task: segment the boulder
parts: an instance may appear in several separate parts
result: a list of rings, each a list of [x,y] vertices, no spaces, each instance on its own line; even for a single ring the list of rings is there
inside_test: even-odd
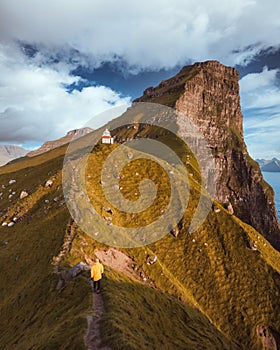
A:
[[[175,227],[170,231],[174,237],[177,237],[179,233],[179,229],[177,226]]]
[[[51,188],[53,184],[53,181],[49,179],[50,180],[47,180],[44,187],[47,188]]]
[[[260,325],[259,324],[256,328],[257,334],[260,339],[261,339],[263,347],[266,349],[275,350],[279,349],[280,343],[280,337],[279,333],[274,330],[268,326]]]
[[[20,194],[20,199],[22,199],[28,196],[29,194],[27,191],[23,190]]]
[[[83,271],[88,271],[90,270],[90,266],[82,262],[79,262],[79,263],[73,266],[67,273],[65,277],[65,280],[68,281],[75,277],[80,273]]]
[[[156,255],[152,255],[154,256],[149,257],[147,263],[149,265],[150,265],[154,264],[157,260],[157,256]]]

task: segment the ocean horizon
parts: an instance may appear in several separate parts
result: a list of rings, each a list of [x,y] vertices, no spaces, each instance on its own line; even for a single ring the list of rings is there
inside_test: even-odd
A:
[[[274,191],[275,197],[275,203],[278,216],[279,220],[280,218],[280,172],[262,172],[265,181],[271,185]]]

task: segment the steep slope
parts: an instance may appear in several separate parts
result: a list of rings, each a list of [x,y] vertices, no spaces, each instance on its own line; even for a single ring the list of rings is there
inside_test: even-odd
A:
[[[0,166],[6,164],[12,160],[18,158],[25,156],[28,151],[22,148],[22,147],[11,145],[0,145]]]
[[[215,61],[209,61],[184,67],[176,76],[162,82],[155,88],[151,87],[145,90],[143,96],[135,100],[135,102],[150,102],[164,104],[175,108],[193,121],[199,127],[210,146],[216,163],[216,178],[217,184],[216,199],[233,207],[235,215],[264,234],[274,246],[280,249],[279,232],[279,225],[275,208],[273,189],[264,181],[258,165],[248,154],[243,138],[242,117],[240,106],[239,87],[238,83],[239,75],[236,69],[226,67]],[[179,133],[183,134],[187,126],[184,117],[179,115],[177,123],[179,128]]]
[[[70,142],[71,142],[72,138],[74,137],[78,138],[83,136],[92,131],[92,129],[87,127],[85,128],[77,129],[69,131],[67,134],[59,139],[45,142],[41,147],[36,150],[27,153],[28,158],[29,157],[33,157],[49,151],[53,149],[57,148]]]
[[[87,278],[79,277],[74,281],[69,283],[66,290],[56,291],[57,278],[52,263],[53,256],[58,255],[64,240],[69,220],[69,214],[65,207],[53,199],[61,195],[60,185],[61,181],[55,174],[61,169],[63,157],[59,158],[55,157],[48,161],[41,160],[41,165],[36,167],[24,167],[16,172],[11,172],[4,173],[3,169],[11,169],[14,165],[3,167],[0,182],[2,195],[0,199],[1,224],[6,219],[17,221],[13,227],[0,226],[0,259],[1,263],[0,306],[1,311],[0,330],[0,348],[8,349],[82,349],[84,332],[87,325],[84,315],[90,306],[91,300],[89,296]],[[50,176],[54,179],[54,186],[50,189],[43,186]],[[28,189],[30,195],[19,201],[19,195],[23,189]],[[10,193],[16,193],[9,198]],[[15,181],[9,185],[11,179]],[[22,160],[25,165],[26,160]]]
[[[279,331],[278,317],[280,281],[279,277],[280,265],[280,256],[259,233],[230,214],[216,202],[206,221],[195,234],[189,235],[188,230],[190,220],[193,216],[199,193],[195,177],[192,183],[190,204],[180,224],[181,229],[177,238],[170,234],[159,241],[146,247],[124,250],[135,261],[135,269],[146,278],[146,285],[154,286],[182,300],[189,305],[193,305],[210,319],[212,323],[228,337],[244,349],[261,349],[261,345],[257,337],[256,329],[259,324],[269,325],[274,329]],[[103,167],[102,160],[107,158],[110,151],[108,146],[98,146],[94,153],[89,161],[89,196],[99,214],[103,215],[103,207],[108,206],[108,202],[102,193],[102,186],[100,186],[101,172]],[[72,243],[72,253],[68,257],[70,263],[94,254],[94,249],[100,249],[100,244],[96,244],[85,236],[81,235]],[[137,186],[138,180],[130,175],[146,166],[135,163],[122,174],[122,179],[127,179],[122,185],[127,191],[133,195]],[[145,217],[134,217],[140,225],[161,208],[162,200],[167,193],[161,193],[150,212],[145,212]],[[122,225],[125,219],[122,213],[114,209],[110,221],[117,225]],[[117,292],[113,289],[112,301],[108,309],[110,319],[117,318],[111,310],[112,304],[119,304],[116,296]],[[157,256],[157,262],[152,265],[147,264],[150,256]],[[154,170],[160,179],[161,176],[156,167],[148,170],[152,179]],[[109,336],[112,346],[117,345]],[[161,135],[158,140],[167,142]],[[126,334],[127,330],[120,326],[122,331]],[[130,316],[137,317],[130,310]],[[187,151],[179,147],[182,153]],[[192,159],[191,163],[195,166]]]
[[[257,326],[268,326],[276,332],[280,329],[278,316],[280,302],[280,256],[261,235],[251,227],[243,223],[216,202],[205,223],[192,236],[188,232],[189,222],[194,213],[200,193],[200,173],[195,160],[186,145],[176,145],[172,137],[157,133],[148,126],[138,131],[148,137],[157,137],[158,141],[168,144],[183,158],[188,156],[190,165],[187,170],[192,173],[189,205],[180,225],[179,235],[175,237],[169,233],[161,240],[146,247],[121,250],[133,260],[132,276],[127,276],[115,267],[107,267],[103,284],[103,295],[106,313],[101,322],[101,335],[104,342],[110,345],[112,349],[174,349],[262,349],[256,330]],[[63,288],[56,290],[59,277],[72,266],[81,261],[89,263],[100,250],[107,251],[107,247],[85,234],[77,226],[58,267],[58,276],[54,268],[59,254],[71,223],[64,201],[61,185],[61,170],[65,147],[1,168],[0,184],[5,186],[0,204],[2,221],[11,222],[17,217],[12,227],[0,226],[1,244],[0,262],[3,267],[1,274],[1,326],[0,341],[6,348],[21,349],[43,349],[50,348],[84,349],[83,337],[86,333],[86,318],[90,311],[91,293],[88,276],[86,272],[65,284]],[[98,144],[89,158],[87,178],[89,194],[92,204],[101,215],[108,202],[102,195],[101,177],[102,165],[108,155],[118,144],[112,146]],[[128,197],[133,196],[138,186],[138,179],[131,175],[138,171],[141,176],[145,176],[144,165],[133,161],[131,166],[125,168],[122,174],[122,185]],[[146,212],[145,218],[139,216],[138,223],[151,218],[168,195],[168,186],[165,191],[161,191],[150,212]],[[159,166],[150,166],[148,174],[151,178],[163,178]],[[114,209],[111,215],[113,223],[120,224],[124,221],[123,213]],[[120,139],[129,133],[135,133],[135,129],[124,127],[114,132]],[[19,201],[19,195],[23,189],[29,189],[29,196]],[[54,182],[51,188],[43,186],[49,178]],[[154,264],[147,264],[151,256],[158,256]],[[17,180],[9,185],[10,179]]]

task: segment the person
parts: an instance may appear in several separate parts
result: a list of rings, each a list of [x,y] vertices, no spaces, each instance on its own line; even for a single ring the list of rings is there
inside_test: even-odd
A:
[[[102,275],[104,272],[104,268],[102,264],[100,263],[98,258],[94,259],[94,262],[91,268],[91,278],[93,281],[93,288],[94,292],[99,293],[100,293],[100,287],[102,276]]]

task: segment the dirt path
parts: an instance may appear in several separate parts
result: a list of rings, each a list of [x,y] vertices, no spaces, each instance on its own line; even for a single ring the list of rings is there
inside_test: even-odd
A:
[[[87,346],[88,350],[111,350],[111,348],[107,346],[103,346],[101,341],[99,323],[101,319],[105,312],[102,296],[103,295],[99,294],[93,293],[93,306],[92,313],[87,316],[88,325],[88,329],[86,334],[84,338],[85,344]]]
[[[87,333],[84,338],[85,344],[89,350],[111,350],[111,348],[107,346],[103,346],[100,335],[99,323],[103,316],[105,312],[102,296],[102,293],[100,294],[93,293],[93,308],[92,312],[87,317],[88,324],[88,328]],[[128,276],[136,279],[143,283],[138,275],[134,272],[132,267],[134,263],[132,259],[122,252],[115,248],[109,248],[107,251],[102,249],[95,251],[95,254],[105,266],[109,266],[128,275]],[[86,257],[86,261],[89,266],[91,266],[93,262],[92,258]]]

